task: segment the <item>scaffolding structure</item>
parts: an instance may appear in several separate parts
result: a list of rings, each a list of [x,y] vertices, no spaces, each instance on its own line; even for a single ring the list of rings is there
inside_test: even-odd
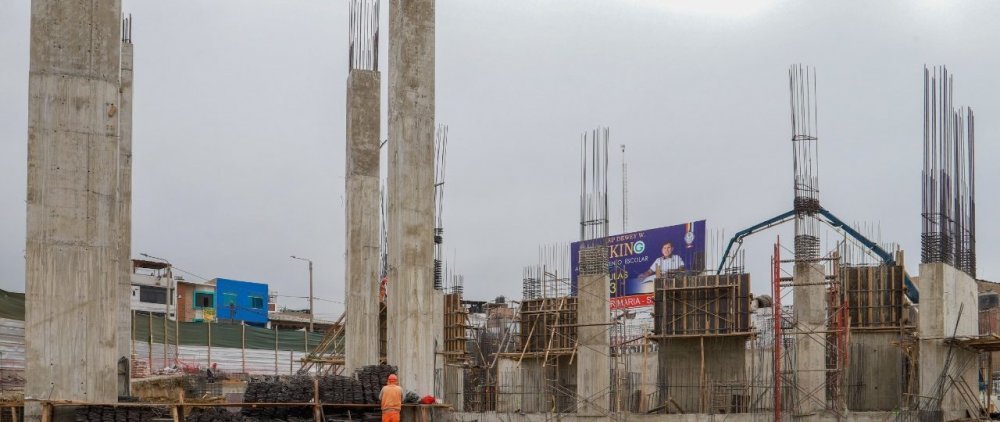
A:
[[[826,322],[822,327],[812,328],[795,320],[782,312],[773,322],[773,369],[774,389],[782,394],[774,394],[774,416],[776,421],[782,420],[783,412],[790,411],[797,414],[805,402],[816,405],[838,416],[845,415],[848,408],[845,388],[850,358],[850,304],[841,285],[839,252],[835,250],[820,258],[812,259],[781,259],[782,252],[794,253],[781,246],[780,239],[775,243],[772,261],[772,294],[775,309],[781,309],[785,301],[792,298],[792,292],[797,287],[802,287],[813,283],[798,281],[785,266],[792,265],[820,263],[822,267],[810,266],[799,266],[813,272],[820,267],[824,272],[822,284],[826,294]],[[825,350],[824,368],[812,368],[804,371],[795,365],[801,342],[819,343]],[[800,385],[796,378],[801,372],[824,371],[824,381],[821,385],[810,388]]]
[[[320,375],[329,374],[340,374],[344,369],[345,358],[344,353],[346,313],[342,313],[338,319],[325,333],[319,345],[306,356],[300,360],[300,367],[297,373],[309,373],[315,366],[315,372]]]

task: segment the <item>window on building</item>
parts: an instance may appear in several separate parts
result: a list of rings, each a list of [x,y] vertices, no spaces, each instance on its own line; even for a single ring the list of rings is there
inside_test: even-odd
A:
[[[194,295],[194,305],[193,305],[195,309],[214,308],[214,293],[210,292],[195,292]]]
[[[250,296],[250,303],[252,308],[255,309],[263,309],[264,307],[264,300],[262,297]]]
[[[167,291],[165,288],[149,286],[140,286],[139,297],[140,302],[160,304],[167,304]]]
[[[222,307],[232,307],[237,306],[237,301],[238,295],[235,293],[223,293]]]

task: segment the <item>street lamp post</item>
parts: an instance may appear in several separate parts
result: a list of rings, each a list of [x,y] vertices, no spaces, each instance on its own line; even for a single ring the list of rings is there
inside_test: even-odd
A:
[[[309,327],[308,329],[310,333],[314,331],[313,321],[314,323],[313,288],[313,262],[309,259],[297,257],[293,255],[291,258],[308,262],[309,276]]]

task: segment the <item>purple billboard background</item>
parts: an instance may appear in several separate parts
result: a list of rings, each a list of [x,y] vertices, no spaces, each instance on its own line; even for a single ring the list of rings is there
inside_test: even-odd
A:
[[[611,280],[611,298],[618,298],[636,295],[648,295],[652,293],[652,280],[655,275],[654,263],[659,262],[662,269],[674,269],[682,260],[684,269],[700,271],[704,268],[705,244],[705,219],[688,223],[610,236],[608,237],[609,257],[608,267]],[[573,267],[571,278],[572,292],[576,293],[579,270],[579,250],[583,242],[575,242],[571,245],[571,260]],[[664,243],[670,242],[672,249],[671,258],[657,260],[663,255]],[[652,301],[647,298],[643,303]]]

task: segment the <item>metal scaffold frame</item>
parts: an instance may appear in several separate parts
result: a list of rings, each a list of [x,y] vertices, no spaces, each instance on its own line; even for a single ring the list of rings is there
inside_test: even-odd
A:
[[[804,260],[796,259],[781,259],[782,252],[795,253],[781,245],[780,238],[775,242],[772,260],[772,289],[774,309],[781,310],[783,302],[791,297],[792,289],[800,285],[781,264],[793,264],[823,262],[826,270],[822,283],[826,290],[827,317],[825,326],[818,330],[810,330],[793,320],[789,322],[784,312],[776,311],[774,322],[774,356],[773,360],[775,392],[782,392],[774,395],[775,420],[780,422],[784,411],[797,409],[802,403],[812,401],[838,416],[845,416],[847,409],[847,404],[845,387],[847,371],[850,360],[850,311],[839,276],[840,260],[839,252],[835,250],[821,258]],[[798,343],[802,341],[817,342],[826,349],[824,369],[825,381],[819,387],[809,390],[798,384],[795,371],[786,371],[784,367],[794,368]],[[786,331],[785,326],[792,326],[791,331]]]

